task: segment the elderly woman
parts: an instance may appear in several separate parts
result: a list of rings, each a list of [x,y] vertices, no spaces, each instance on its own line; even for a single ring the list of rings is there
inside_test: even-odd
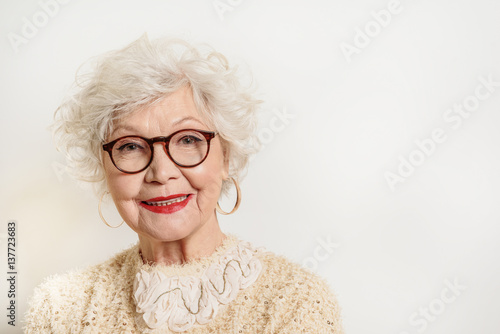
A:
[[[138,243],[98,265],[50,278],[35,290],[26,318],[25,332],[30,333],[229,333],[343,333],[339,308],[327,282],[288,260],[221,231],[216,213],[229,214],[238,208],[241,198],[238,182],[254,146],[255,111],[258,103],[242,85],[224,57],[211,49],[195,48],[184,41],[164,39],[150,42],[145,36],[123,49],[106,54],[95,61],[91,73],[77,79],[77,92],[63,103],[56,113],[55,134],[80,179],[93,182],[99,196],[99,214],[106,225],[116,227],[101,214],[101,201],[109,194],[124,222],[138,234]],[[223,212],[217,199],[234,186],[237,193],[236,206],[229,212]]]

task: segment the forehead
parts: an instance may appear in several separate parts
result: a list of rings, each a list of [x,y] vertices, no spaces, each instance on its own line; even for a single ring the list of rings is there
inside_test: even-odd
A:
[[[190,88],[184,87],[166,97],[154,104],[141,109],[130,114],[116,122],[111,137],[115,137],[134,134],[150,137],[159,136],[163,136],[180,129],[191,127],[199,129],[209,129],[203,121],[195,105]]]

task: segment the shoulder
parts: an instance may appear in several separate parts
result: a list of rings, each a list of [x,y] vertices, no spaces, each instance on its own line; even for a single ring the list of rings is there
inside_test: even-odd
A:
[[[340,307],[335,294],[330,285],[325,279],[283,256],[277,255],[271,252],[263,252],[260,257],[264,268],[261,281],[264,286],[264,290],[272,304],[271,312],[274,318],[280,319],[280,331],[291,332],[316,329],[314,332],[329,333],[343,333]]]
[[[63,326],[66,328],[66,315],[71,314],[77,315],[79,310],[83,309],[92,290],[93,280],[92,269],[80,269],[68,272],[64,274],[51,276],[47,278],[35,289],[31,298],[28,303],[29,307],[24,320],[26,333],[33,333],[63,330],[59,325],[61,320]]]
[[[266,269],[265,275],[277,285],[284,287],[289,287],[293,286],[297,292],[302,292],[302,286],[308,287],[307,291],[310,291],[311,287],[314,291],[319,291],[324,292],[328,291],[332,292],[330,285],[324,278],[281,255],[278,255],[272,252],[266,251],[261,253],[260,257]]]
[[[71,270],[63,274],[58,274],[47,277],[40,285],[36,287],[31,297],[28,302],[28,310],[25,315],[24,322],[24,329],[26,333],[33,333],[59,331],[63,332],[78,325],[77,323],[81,320],[90,301],[97,285],[106,280],[106,277],[116,275],[122,266],[128,254],[135,246],[134,246],[115,255],[111,258],[101,263],[83,268]]]

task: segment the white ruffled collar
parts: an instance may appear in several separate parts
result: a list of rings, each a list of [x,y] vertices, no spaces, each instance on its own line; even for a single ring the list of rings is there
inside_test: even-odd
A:
[[[220,248],[226,248],[228,244],[235,243],[224,252],[218,251],[204,260],[212,262],[208,265],[197,262],[191,269],[201,264],[203,270],[195,269],[201,274],[188,276],[180,275],[168,275],[169,271],[165,275],[166,266],[142,266],[137,273],[134,282],[134,290],[133,295],[139,320],[151,329],[157,329],[166,324],[171,331],[178,332],[186,331],[196,324],[203,325],[215,318],[220,307],[228,304],[235,299],[238,293],[255,282],[262,270],[262,265],[256,254],[262,249],[254,249],[248,242],[240,241],[231,236]]]

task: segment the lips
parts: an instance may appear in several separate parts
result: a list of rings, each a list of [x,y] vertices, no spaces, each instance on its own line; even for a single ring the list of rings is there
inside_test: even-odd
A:
[[[165,197],[158,197],[139,202],[143,208],[156,213],[166,214],[170,214],[178,211],[184,208],[188,203],[192,197],[192,194],[176,194]]]
[[[144,201],[145,204],[155,206],[163,206],[172,205],[170,204],[181,202],[186,199],[188,195],[184,195],[184,196],[179,197],[168,200],[160,201]]]

